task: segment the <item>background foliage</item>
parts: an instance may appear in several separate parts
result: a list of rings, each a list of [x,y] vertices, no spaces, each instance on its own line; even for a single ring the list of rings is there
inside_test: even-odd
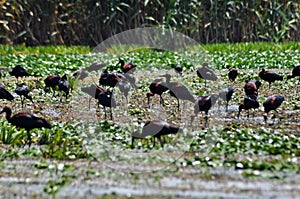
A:
[[[177,0],[127,0],[123,1],[119,0],[104,0],[100,1],[92,0],[45,0],[41,1],[35,0],[0,0],[0,44],[53,45],[61,44],[64,45],[87,45],[94,46],[112,35],[126,30],[140,27],[151,26],[167,28],[171,28],[186,34],[202,43],[235,42],[260,41],[300,41],[300,36],[299,32],[300,26],[300,4],[298,0],[291,1],[285,0],[253,0],[249,1],[237,0],[226,1],[220,0],[206,0],[202,1],[192,0],[183,1]]]

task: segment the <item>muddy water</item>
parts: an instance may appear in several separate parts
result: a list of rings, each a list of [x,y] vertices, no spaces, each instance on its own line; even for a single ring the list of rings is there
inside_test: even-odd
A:
[[[105,195],[118,196],[155,197],[196,198],[284,198],[297,198],[300,194],[300,176],[291,174],[280,173],[276,174],[285,178],[281,179],[261,179],[251,178],[245,179],[238,170],[211,169],[207,168],[179,167],[172,165],[164,170],[154,172],[132,173],[120,171],[131,165],[119,165],[120,169],[111,169],[114,165],[104,164],[100,162],[77,161],[71,162],[47,161],[48,167],[44,169],[39,169],[35,167],[40,160],[30,159],[32,160],[8,160],[4,161],[5,166],[1,169],[0,186],[0,192],[1,198],[42,198],[47,196],[44,191],[45,187],[48,187],[50,180],[58,181],[65,178],[62,176],[73,176],[58,192],[54,198],[95,198]],[[73,169],[64,171],[60,165],[71,166]],[[274,175],[274,173],[264,172],[267,174]]]

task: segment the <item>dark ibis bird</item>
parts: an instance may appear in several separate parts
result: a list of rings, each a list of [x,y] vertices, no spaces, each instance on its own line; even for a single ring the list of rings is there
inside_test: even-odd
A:
[[[257,80],[246,80],[245,83],[244,87],[244,91],[246,96],[250,96],[255,95],[253,96],[258,96],[258,91],[261,85],[261,82]]]
[[[297,76],[300,78],[300,64],[299,66],[295,66],[292,71],[292,75],[288,75],[287,78],[287,79],[291,79]]]
[[[57,86],[58,88],[59,81],[61,77],[59,76],[61,75],[51,75],[47,77],[44,81],[45,85],[45,89],[44,90],[46,93],[50,91],[50,87],[52,89],[53,95],[54,97],[55,95],[55,91]]]
[[[196,100],[194,104],[194,112],[191,117],[191,127],[195,117],[197,116],[199,112],[205,112],[205,122],[204,127],[208,126],[207,125],[208,119],[208,113],[212,106],[215,104],[219,97],[220,96],[216,94],[212,94],[212,95],[199,96]]]
[[[237,79],[238,74],[238,70],[235,68],[230,68],[228,72],[228,76],[229,80],[234,81],[235,81],[236,77]]]
[[[271,86],[271,82],[272,83],[276,81],[281,81],[283,80],[283,76],[279,75],[275,73],[269,72],[271,71],[267,71],[264,69],[263,68],[259,74],[259,77],[264,80],[268,82],[269,84],[269,90]]]
[[[25,70],[27,69],[24,69],[21,65],[17,65],[12,69],[13,70],[8,73],[13,76],[14,76],[18,79],[20,77],[30,76],[30,74]]]
[[[52,128],[51,124],[49,122],[42,118],[37,117],[29,113],[18,113],[12,116],[12,112],[10,108],[9,107],[5,107],[0,113],[0,114],[5,113],[6,113],[6,118],[8,122],[15,126],[20,128],[24,128],[27,132],[27,142],[30,148],[32,142],[31,137],[30,131],[33,129],[38,128],[48,128],[48,129]]]
[[[122,59],[120,58],[118,63],[117,64],[117,65],[121,65],[121,69],[123,73],[133,73],[135,71],[136,67],[132,62],[132,61],[125,63],[124,59]]]
[[[67,99],[70,91],[70,85],[68,80],[66,74],[65,75],[61,77],[58,83],[59,92],[60,91],[65,93],[66,100]],[[60,101],[62,101],[62,97],[61,96]]]
[[[4,88],[4,84],[0,86],[0,99],[4,99],[9,101],[13,101],[14,100],[14,96],[8,91]]]
[[[206,81],[208,80],[212,81],[216,81],[218,79],[216,74],[209,68],[208,63],[205,62],[201,67],[198,67],[197,72],[198,77],[199,77],[205,80],[205,88],[206,86]]]
[[[178,64],[179,65],[172,65],[173,69],[174,67],[175,72],[179,74],[181,77],[182,75],[183,69],[182,65]]]
[[[179,111],[180,106],[179,99],[182,100],[186,100],[194,103],[195,102],[195,98],[194,97],[184,85],[178,82],[170,82],[171,76],[170,74],[166,74],[161,76],[166,78],[166,85],[170,92],[170,94],[171,96],[176,98],[177,100],[177,105]]]
[[[112,108],[115,108],[117,105],[117,103],[114,95],[113,92],[112,92],[101,87],[99,87],[99,90],[95,92],[97,93],[95,94],[96,96],[98,92],[98,106],[101,105],[103,106],[105,115],[105,119],[107,118],[106,109],[106,107],[109,107],[110,109],[110,118],[112,121],[113,117]]]
[[[219,93],[219,108],[222,101],[225,101],[226,103],[226,113],[228,110],[228,104],[229,102],[232,98],[232,96],[234,92],[234,88],[230,86],[229,88],[222,89]]]
[[[163,105],[164,105],[164,101],[162,97],[162,94],[167,91],[169,90],[166,83],[161,81],[163,80],[161,79],[156,79],[150,84],[149,88],[150,90],[151,91],[147,93],[148,105],[149,109],[150,107],[150,97],[155,95],[156,94],[160,96],[160,104]]]
[[[82,70],[77,70],[73,73],[73,77],[76,79],[79,78],[77,79],[82,80],[86,78],[87,76],[88,78],[88,73],[87,75],[86,71]]]
[[[156,138],[160,141],[162,148],[164,144],[161,138],[166,135],[172,134],[176,134],[183,131],[182,130],[182,129],[178,127],[171,125],[164,121],[158,120],[151,120],[153,121],[148,121],[145,123],[141,132],[135,131],[137,132],[132,133],[132,149],[134,146],[134,140],[137,139],[142,139],[150,136],[153,137],[154,137],[154,141],[153,146],[156,144],[155,139]]]
[[[263,104],[264,108],[264,119],[266,123],[267,119],[267,115],[269,114],[269,112],[273,110],[278,113],[277,109],[282,103],[284,101],[284,97],[282,96],[276,95],[272,95],[270,96],[265,100]]]
[[[21,105],[23,109],[23,106],[25,98],[31,101],[34,106],[34,103],[32,97],[33,96],[28,95],[30,91],[29,87],[24,83],[20,83],[22,84],[17,84],[17,85],[14,92],[18,95],[20,96],[21,100]]]
[[[255,109],[259,108],[259,103],[256,95],[255,99],[253,96],[247,96],[245,97],[244,98],[243,104],[240,104],[238,113],[237,117],[239,118],[240,114],[243,109],[246,110],[248,110],[248,118],[249,116],[249,110],[251,109]],[[254,117],[254,112],[253,115]]]
[[[115,72],[108,73],[107,69],[103,70],[100,76],[99,83],[100,85],[107,86],[114,88],[118,83],[118,82],[122,80],[120,79],[123,78],[119,76],[118,73],[113,73]]]
[[[81,91],[87,94],[91,97],[89,100],[89,109],[90,107],[90,102],[93,97],[94,99],[98,100],[98,97],[99,93],[103,92],[104,91],[106,90],[104,88],[94,84],[93,84],[87,87],[83,87],[82,86]]]
[[[113,72],[110,74],[114,74],[117,78],[118,76],[119,80],[117,84],[117,86],[122,94],[123,94],[126,99],[127,104],[128,102],[128,98],[129,92],[131,88],[132,87],[136,89],[137,89],[137,85],[135,83],[135,78],[133,74],[125,74],[118,72]]]

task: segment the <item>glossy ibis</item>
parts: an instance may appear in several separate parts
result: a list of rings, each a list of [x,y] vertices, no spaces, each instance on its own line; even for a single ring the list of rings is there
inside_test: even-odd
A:
[[[125,63],[124,59],[122,59],[120,58],[118,63],[117,64],[117,65],[121,65],[121,69],[123,73],[133,73],[135,71],[136,67],[132,62],[132,61]]]
[[[100,76],[99,83],[100,85],[107,86],[114,88],[121,80],[122,76],[121,78],[117,73],[111,72],[113,73],[108,73],[107,69],[106,69],[104,70],[103,70]]]
[[[160,96],[160,104],[163,105],[164,105],[164,101],[162,97],[162,94],[167,91],[169,90],[166,83],[161,81],[163,80],[161,79],[156,79],[150,84],[149,88],[150,90],[151,91],[147,93],[148,103],[148,108],[150,108],[150,97],[155,95],[156,94]]]
[[[261,82],[257,80],[246,80],[245,83],[244,87],[244,91],[246,96],[251,96],[253,95],[258,96],[258,91],[261,85]]]
[[[204,127],[208,126],[207,125],[208,117],[208,113],[211,107],[215,104],[219,97],[220,96],[216,94],[212,94],[212,95],[199,96],[196,100],[194,106],[194,112],[191,117],[191,127],[193,122],[195,117],[196,117],[199,112],[205,112],[205,122]]]
[[[198,67],[197,72],[198,77],[199,77],[205,80],[205,88],[206,86],[206,81],[208,80],[212,81],[216,81],[218,79],[215,73],[208,67],[208,63],[205,62],[201,67]]]
[[[182,75],[183,69],[182,65],[178,64],[179,65],[174,65],[173,63],[172,67],[174,68],[175,72],[179,74],[181,77]]]
[[[14,96],[8,91],[4,88],[4,85],[1,85],[0,88],[0,99],[5,99],[9,101],[13,101],[14,100]]]
[[[147,137],[150,136],[154,137],[154,141],[153,146],[155,146],[155,138],[158,138],[159,142],[160,141],[162,148],[163,146],[162,136],[172,134],[177,134],[178,132],[182,132],[182,129],[179,128],[171,125],[166,122],[159,120],[153,120],[151,121],[147,121],[144,125],[142,131],[143,132],[136,132],[132,133],[132,149],[134,146],[134,140],[137,139],[142,139]]]
[[[99,91],[98,98],[98,108],[100,104],[101,105],[102,105],[104,109],[105,115],[105,119],[107,118],[106,109],[106,107],[109,107],[110,109],[110,117],[112,121],[113,117],[112,108],[115,108],[117,104],[115,97],[113,93],[114,92],[112,92],[101,87],[100,86],[98,91],[97,90],[96,93],[97,96],[97,91],[98,93]]]
[[[66,74],[65,75],[61,77],[58,83],[59,92],[60,91],[65,93],[66,100],[67,99],[70,91],[70,85],[68,80]],[[62,101],[62,97],[61,96],[60,101]]]
[[[266,123],[267,119],[267,116],[270,111],[273,110],[278,113],[277,108],[281,105],[284,100],[284,97],[282,96],[277,95],[274,95],[270,96],[265,100],[263,104],[264,108],[264,119]],[[274,116],[275,118],[275,115]]]
[[[294,67],[292,71],[292,75],[288,75],[287,78],[288,79],[294,78],[294,77],[298,76],[300,79],[300,65],[295,67]]]
[[[228,104],[229,102],[232,98],[232,96],[234,92],[234,88],[230,86],[229,88],[226,88],[220,91],[219,94],[219,99],[220,97],[219,104],[219,108],[221,103],[223,101],[227,102],[226,103],[226,113],[228,110]]]
[[[271,71],[267,71],[264,69],[263,68],[259,74],[259,77],[264,80],[268,82],[269,84],[269,90],[271,86],[271,83],[276,81],[276,80],[280,81],[280,80],[282,81],[283,80],[283,76],[279,75],[275,73],[269,72]]]
[[[28,95],[30,91],[29,87],[24,83],[20,83],[22,84],[18,84],[16,87],[14,92],[18,95],[20,96],[21,100],[21,105],[23,109],[23,106],[25,98],[30,100],[33,104],[34,106],[34,103],[32,97],[29,95]]]
[[[234,81],[235,81],[236,77],[237,79],[238,74],[238,70],[235,68],[230,68],[228,72],[228,76],[229,80]]]
[[[167,87],[170,91],[170,95],[176,98],[177,100],[177,105],[179,111],[180,106],[179,99],[182,100],[186,100],[190,101],[194,103],[195,102],[195,98],[194,97],[184,85],[178,82],[170,82],[171,76],[170,74],[166,74],[161,76],[166,78],[166,83]]]
[[[20,66],[22,65],[17,65],[12,69],[13,70],[8,73],[13,76],[14,76],[18,79],[20,77],[30,76],[29,75],[29,73],[22,67]]]
[[[88,74],[83,70],[76,70],[73,74],[73,76],[75,79],[79,78],[77,79],[82,80],[87,77],[88,77]]]
[[[121,92],[125,97],[126,99],[127,104],[128,102],[128,97],[131,86],[136,89],[137,87],[135,83],[135,76],[134,78],[133,74],[125,74],[118,72],[112,72],[111,75],[113,75],[118,78],[117,86]]]
[[[242,103],[239,107],[238,115],[237,116],[239,119],[240,114],[243,109],[246,110],[248,110],[248,118],[249,116],[249,111],[250,109],[254,109],[259,108],[259,103],[257,97],[258,96],[246,96],[244,99],[243,105]],[[254,112],[253,115],[254,117]]]
[[[45,85],[45,89],[44,90],[46,93],[50,91],[50,87],[51,88],[53,92],[53,96],[55,96],[55,91],[57,86],[58,88],[59,81],[61,77],[59,76],[61,75],[51,75],[47,77],[44,81]]]
[[[105,91],[105,89],[97,85],[93,84],[87,87],[83,87],[82,86],[81,91],[87,94],[91,97],[89,100],[89,109],[90,107],[90,102],[92,98],[99,100],[98,99],[99,92],[100,93],[104,91]]]
[[[27,132],[27,136],[28,138],[27,142],[30,148],[31,144],[31,136],[30,132],[32,129],[39,128],[52,128],[51,124],[44,119],[42,118],[37,117],[29,113],[18,113],[13,116],[11,116],[12,112],[10,108],[9,107],[5,107],[0,113],[0,114],[5,113],[6,113],[6,118],[8,122],[15,126],[20,128],[24,128]]]

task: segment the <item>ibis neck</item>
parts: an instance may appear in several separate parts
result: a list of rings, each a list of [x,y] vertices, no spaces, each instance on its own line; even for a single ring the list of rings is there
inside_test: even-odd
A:
[[[6,117],[7,121],[10,121],[11,117],[11,112],[12,114],[11,110],[8,110],[4,113],[6,113]]]

